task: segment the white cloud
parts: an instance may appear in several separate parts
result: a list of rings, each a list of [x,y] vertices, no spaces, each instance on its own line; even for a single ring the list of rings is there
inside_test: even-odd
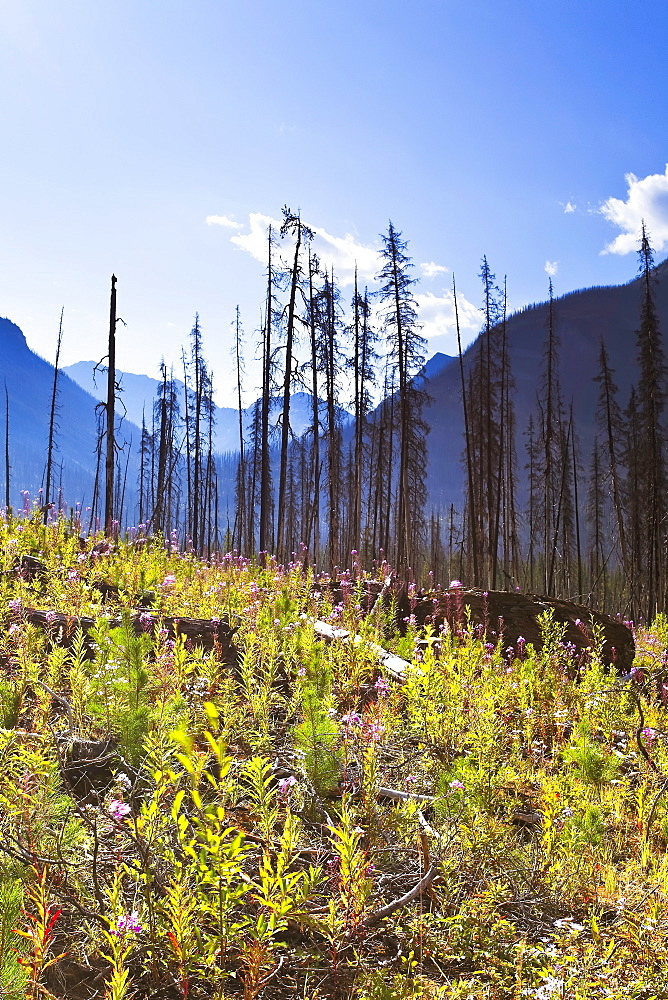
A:
[[[373,280],[380,268],[378,248],[369,246],[356,242],[355,238],[350,234],[340,237],[332,236],[323,229],[313,227],[315,235],[312,245],[321,262],[326,266],[334,267],[335,275],[342,286],[352,285],[354,281],[355,264],[357,267],[359,280]]]
[[[628,190],[626,200],[611,197],[598,209],[603,216],[622,232],[605,247],[602,253],[626,254],[638,249],[638,240],[642,222],[644,220],[654,248],[660,252],[668,245],[668,163],[664,174],[651,174],[642,179],[631,173],[625,175]]]
[[[546,260],[544,268],[545,272],[551,277],[557,275],[559,261],[552,261]]]
[[[426,262],[419,265],[423,275],[427,278],[432,278],[439,274],[447,273],[449,269],[442,265],[437,264],[434,262]]]
[[[357,242],[353,235],[347,234],[342,237],[333,236],[324,229],[311,226],[315,234],[311,246],[320,261],[322,266],[334,270],[337,283],[343,287],[352,285],[354,281],[355,265],[357,268],[359,281],[373,280],[380,268],[378,249]],[[231,241],[261,263],[267,263],[267,232],[270,222],[278,233],[282,222],[261,213],[249,213],[249,233],[232,235]],[[290,245],[287,241],[285,247]]]
[[[564,207],[564,214],[573,214],[576,210],[577,206],[569,200]]]
[[[239,234],[231,237],[231,241],[243,250],[247,252],[256,260],[264,264],[267,260],[267,231],[270,223],[277,231],[280,227],[280,221],[259,213],[250,213],[249,218],[250,231],[245,234]]]
[[[453,293],[449,292],[439,296],[429,292],[422,293],[418,292],[415,296],[418,306],[418,315],[422,328],[421,333],[428,341],[437,337],[446,337],[444,349],[451,354],[457,353],[456,325]],[[460,294],[457,295],[457,303],[460,329],[464,348],[473,338],[466,335],[465,331],[478,333],[481,327],[482,319],[482,312]]]
[[[206,217],[206,221],[207,225],[218,225],[226,228],[237,229],[243,229],[243,224],[235,221],[224,215],[211,215]]]

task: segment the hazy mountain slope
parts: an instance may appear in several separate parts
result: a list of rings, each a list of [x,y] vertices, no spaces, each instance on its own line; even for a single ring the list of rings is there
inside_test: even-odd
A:
[[[122,390],[120,397],[127,412],[127,419],[141,428],[143,417],[149,430],[152,422],[153,405],[160,381],[145,375],[117,371],[117,378]],[[238,413],[234,408],[215,407],[215,431],[216,451],[221,452],[238,450]],[[102,400],[106,395],[106,382],[104,377],[94,373],[95,361],[80,361],[63,369],[78,384],[97,399]],[[184,385],[182,381],[175,380],[182,413],[183,407]]]
[[[42,486],[46,460],[49,420],[54,371],[53,366],[30,350],[21,330],[8,319],[0,319],[0,433],[2,437],[2,452],[4,460],[5,414],[4,385],[8,389],[12,502],[15,506],[21,502],[20,489],[35,492]],[[54,480],[59,482],[61,462],[65,503],[90,502],[96,466],[96,400],[62,372],[59,377],[58,405]],[[1,496],[4,502],[5,472],[3,459],[0,469]]]
[[[635,332],[639,324],[641,289],[639,279],[622,286],[597,287],[571,293],[554,301],[556,328],[560,343],[560,375],[563,399],[566,407],[573,401],[576,431],[584,464],[588,467],[593,440],[598,387],[592,380],[597,374],[601,337],[605,343],[618,387],[620,404],[625,407],[631,387],[637,380]],[[464,445],[459,365],[450,365],[426,383],[432,401],[424,413],[432,429],[428,441],[430,497],[436,506],[444,507],[451,503],[461,506],[463,481],[462,453]],[[523,439],[530,413],[536,411],[537,394],[541,391],[540,373],[547,332],[548,304],[543,303],[528,308],[510,317],[507,324],[509,353],[515,385],[514,394],[517,428],[518,478],[522,477],[525,460]],[[656,268],[656,305],[664,341],[668,345],[668,260]],[[465,352],[464,363],[467,374],[473,361],[474,344]]]
[[[150,428],[153,403],[160,382],[147,376],[118,371],[118,379],[122,389],[121,399],[127,411],[127,419],[141,427],[143,413]],[[238,410],[234,408],[216,406],[214,427],[215,449],[218,453],[239,452],[239,433]],[[99,374],[94,378],[95,361],[81,361],[62,369],[78,384],[97,399],[104,399],[106,392],[106,381]],[[298,392],[291,395],[290,422],[293,434],[300,436],[311,426],[312,406],[310,393]],[[244,439],[249,442],[252,422],[253,409],[253,404],[242,411],[243,415]],[[282,398],[276,397],[272,401],[272,422],[277,426],[282,410]],[[182,413],[183,408],[184,383],[176,379]],[[351,418],[348,412],[339,407],[339,415],[346,424]],[[444,363],[439,360],[436,364],[436,370]],[[434,355],[439,359],[445,359],[446,355]]]

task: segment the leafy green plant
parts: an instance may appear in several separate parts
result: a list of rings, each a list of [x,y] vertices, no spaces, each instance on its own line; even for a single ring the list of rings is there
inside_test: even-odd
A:
[[[23,885],[18,879],[5,876],[0,878],[0,995],[8,1000],[23,1000],[28,974],[26,967],[21,964],[21,956],[25,949],[16,928],[19,922],[23,901]]]
[[[44,994],[49,995],[43,986],[42,978],[47,969],[64,957],[64,952],[54,955],[52,951],[56,924],[62,912],[49,898],[48,869],[31,863],[29,877],[24,890],[26,905],[24,910],[25,920],[25,929],[17,929],[15,933],[26,939],[28,945],[25,955],[18,959],[27,972],[26,983],[26,997],[36,1000]]]
[[[303,767],[317,794],[326,794],[340,779],[342,768],[342,759],[338,727],[331,714],[332,703],[330,694],[331,678],[331,668],[317,645],[312,652],[311,660],[305,668],[304,682],[301,690],[303,721],[293,729],[293,734],[296,746],[303,753]]]
[[[562,751],[562,756],[565,762],[574,766],[579,777],[595,786],[599,794],[603,785],[613,779],[618,772],[619,766],[618,760],[591,739],[587,732],[583,732],[578,738]]]
[[[152,711],[151,690],[146,660],[152,647],[152,640],[145,634],[136,635],[131,619],[126,615],[120,627],[108,630],[101,624],[94,632],[93,637],[98,647],[98,654],[94,663],[88,709],[118,739],[120,752],[133,765],[141,759],[143,742],[149,730]]]
[[[5,729],[13,729],[18,725],[25,692],[25,684],[16,681],[0,679],[0,728]]]
[[[348,939],[359,938],[365,936],[364,917],[367,902],[373,884],[371,873],[373,869],[360,845],[362,831],[348,803],[344,798],[341,807],[338,824],[329,827],[334,860],[331,878],[336,886],[338,898],[331,899],[328,916],[329,930],[332,940],[336,940],[341,934]]]

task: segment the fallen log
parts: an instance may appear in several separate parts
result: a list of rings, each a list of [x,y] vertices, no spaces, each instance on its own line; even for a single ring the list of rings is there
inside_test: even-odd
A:
[[[145,609],[131,611],[129,619],[135,635],[154,633],[159,629],[166,630],[166,638],[173,639],[181,635],[194,646],[198,645],[208,652],[217,646],[222,653],[223,662],[236,666],[239,654],[233,638],[239,626],[231,626],[228,616],[224,616],[219,619],[199,619],[175,616],[163,616]],[[98,621],[89,616],[71,616],[64,613],[27,608],[22,613],[23,620],[47,632],[53,643],[71,648],[75,633],[79,628],[86,636]],[[124,621],[120,616],[108,620],[109,629],[121,627]]]
[[[452,587],[446,590],[423,595],[410,602],[404,594],[400,603],[403,613],[403,625],[405,629],[407,618],[412,614],[417,625],[431,624],[436,632],[445,624],[454,632],[462,631],[468,624],[485,634],[488,641],[496,643],[500,639],[504,649],[511,647],[517,652],[519,638],[539,651],[543,649],[543,637],[537,619],[542,613],[551,609],[555,623],[565,625],[564,643],[569,645],[578,653],[589,653],[593,647],[592,624],[601,628],[603,637],[602,662],[623,674],[630,671],[635,654],[635,644],[632,631],[623,621],[568,601],[519,593]]]

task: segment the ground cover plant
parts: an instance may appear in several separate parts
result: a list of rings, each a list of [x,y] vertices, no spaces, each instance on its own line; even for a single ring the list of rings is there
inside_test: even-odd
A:
[[[364,608],[365,575],[357,566],[340,576],[337,605],[304,563],[256,565],[232,553],[205,561],[155,538],[80,539],[76,519],[45,524],[40,510],[0,520],[0,988],[2,997],[328,998],[497,997],[665,997],[668,950],[668,726],[663,685],[668,619],[636,630],[637,657],[630,677],[607,673],[596,656],[575,663],[560,626],[544,615],[543,650],[492,642],[463,618],[456,629],[418,629],[409,616],[400,635],[390,607]],[[376,658],[378,644],[407,660],[403,684],[384,674]],[[208,644],[186,639],[172,620],[206,620],[215,638]],[[320,639],[315,621],[341,626],[359,638],[355,643]],[[44,628],[30,622],[34,609],[45,611]],[[234,648],[220,640],[234,628]]]

